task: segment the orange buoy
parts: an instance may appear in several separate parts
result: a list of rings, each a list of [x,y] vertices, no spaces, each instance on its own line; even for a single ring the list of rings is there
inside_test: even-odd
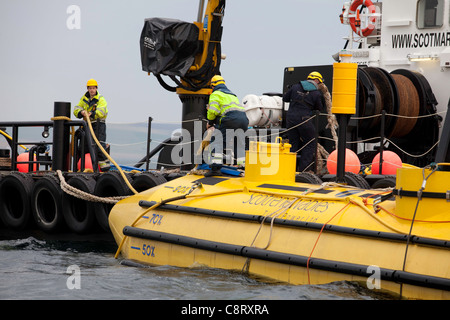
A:
[[[346,149],[345,164],[345,172],[352,172],[357,174],[360,171],[361,165],[360,161],[357,155],[351,150],[350,149]],[[336,174],[337,172],[337,154],[338,154],[337,150],[333,150],[335,151],[331,152],[327,160],[327,168],[330,174]]]
[[[85,156],[85,169],[89,169],[93,170],[93,168],[91,156],[89,153],[86,153]],[[81,167],[81,157],[78,161],[77,166],[77,167],[79,171]]]
[[[17,168],[19,172],[21,172],[25,173],[29,172],[29,164],[27,163],[17,163]],[[16,161],[19,162],[25,162],[29,161],[29,154],[28,152],[24,152],[24,153],[18,155]],[[33,164],[33,171],[37,171],[37,163]],[[34,161],[36,161],[36,156],[34,156]]]
[[[395,152],[389,151],[384,151],[383,153],[382,170],[381,174],[386,175],[395,175],[397,171],[397,169],[402,167],[402,163],[401,159]],[[378,153],[374,158],[372,162],[372,173],[375,174],[379,174],[380,153]]]

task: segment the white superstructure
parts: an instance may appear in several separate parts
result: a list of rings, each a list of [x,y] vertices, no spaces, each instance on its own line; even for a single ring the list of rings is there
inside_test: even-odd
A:
[[[381,2],[357,1],[346,2],[343,9],[342,20],[344,24],[349,24],[349,30],[348,43],[346,49],[353,54],[352,61],[371,67],[380,67],[390,72],[399,69],[415,70],[425,76],[431,87],[438,103],[436,112],[444,118],[450,96],[450,0],[386,0]],[[355,24],[359,14],[362,29],[375,27],[369,36],[360,36],[352,30],[351,23]],[[354,14],[351,9],[352,5],[358,7]],[[364,2],[365,6],[361,12],[359,4]]]

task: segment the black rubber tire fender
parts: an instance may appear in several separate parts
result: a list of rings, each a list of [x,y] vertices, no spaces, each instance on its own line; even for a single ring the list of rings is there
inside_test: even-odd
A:
[[[374,182],[372,186],[372,189],[376,189],[380,188],[382,189],[396,186],[396,176],[387,176],[383,178]]]
[[[38,227],[45,232],[52,233],[61,229],[64,225],[64,217],[62,204],[63,192],[60,187],[59,179],[53,175],[46,175],[37,180],[34,185],[31,200],[31,206],[34,219]]]
[[[350,172],[345,172],[345,174],[344,178],[346,182],[348,185],[363,189],[370,189],[370,185],[369,184],[361,175]]]
[[[74,232],[81,234],[87,233],[92,230],[96,222],[95,211],[95,207],[94,203],[86,200],[80,199],[64,192],[63,199],[63,209],[64,218],[69,229]],[[72,187],[90,194],[94,194],[96,182],[92,174],[78,174],[69,178],[67,182]]]
[[[155,172],[148,171],[146,172],[142,172],[134,175],[132,185],[135,190],[139,192],[141,192],[147,190],[156,186],[164,183],[168,181],[160,174]]]
[[[14,172],[3,177],[0,182],[0,218],[5,227],[17,230],[22,230],[29,226],[31,219],[31,195],[34,183],[34,182],[30,175],[18,172]]]
[[[295,175],[295,180],[296,182],[314,184],[320,185],[324,182],[316,175],[308,172],[303,172]]]
[[[126,196],[133,193],[123,179],[120,173],[116,171],[109,171],[101,174],[97,181],[94,191],[94,195],[101,197]],[[108,220],[109,214],[111,210],[114,205],[99,202],[95,202],[95,213],[97,222],[103,230],[108,231],[110,230]],[[131,185],[132,180],[129,174],[125,174]]]

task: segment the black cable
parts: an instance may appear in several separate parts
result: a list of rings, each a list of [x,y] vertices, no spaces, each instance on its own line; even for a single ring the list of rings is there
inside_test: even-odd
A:
[[[406,260],[410,241],[412,231],[414,223],[418,208],[419,202],[420,202],[422,198],[422,194],[426,184],[428,178],[436,171],[437,167],[438,166],[433,166],[432,170],[428,176],[426,178],[424,172],[425,172],[425,168],[423,168],[422,174],[424,179],[421,187],[418,191],[417,194],[418,198],[414,212],[411,223],[410,229],[408,234],[407,239],[404,257],[402,271],[405,271]],[[400,287],[400,299],[402,295],[403,284],[401,284]]]

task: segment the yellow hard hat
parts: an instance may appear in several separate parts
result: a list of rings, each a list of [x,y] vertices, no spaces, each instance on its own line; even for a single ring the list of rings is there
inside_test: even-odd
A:
[[[225,84],[225,81],[223,77],[219,75],[215,75],[211,80],[211,85],[213,86],[217,86],[219,84]]]
[[[93,86],[98,87],[98,84],[96,80],[94,79],[90,79],[89,81],[88,79],[87,86],[88,87]]]
[[[319,72],[314,71],[309,74],[307,79],[312,79],[312,80],[316,79],[319,80],[320,83],[323,83],[324,81],[323,77],[322,76]]]

